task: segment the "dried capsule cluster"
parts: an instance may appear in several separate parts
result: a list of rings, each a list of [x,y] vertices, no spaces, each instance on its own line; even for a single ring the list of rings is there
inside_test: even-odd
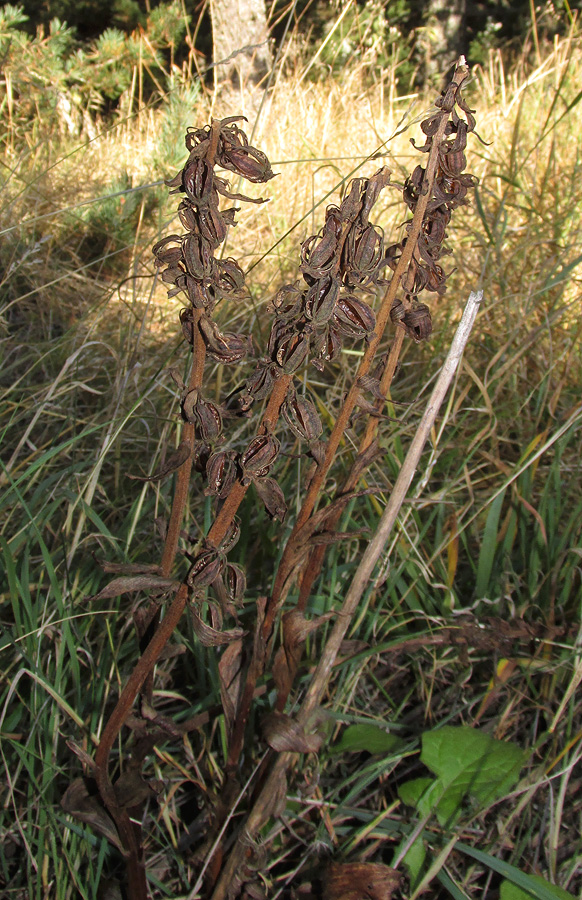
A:
[[[380,282],[381,271],[386,264],[382,230],[369,223],[369,214],[382,189],[389,183],[390,171],[385,166],[369,179],[359,178],[352,181],[341,206],[328,206],[323,230],[303,241],[301,252],[301,270],[306,287],[287,285],[280,290],[274,302],[276,317],[270,333],[266,357],[260,360],[247,383],[246,396],[242,399],[243,408],[249,408],[253,402],[268,395],[276,379],[283,374],[292,374],[309,359],[319,368],[337,356],[344,338],[359,339],[368,338],[374,333],[375,315],[370,306],[356,295],[357,291],[373,291]],[[311,442],[322,432],[319,417],[311,403],[292,394],[283,406],[283,416],[296,435]]]
[[[431,316],[427,306],[418,302],[418,295],[423,289],[441,295],[446,291],[446,275],[439,261],[449,251],[444,244],[447,227],[454,209],[467,203],[466,192],[477,183],[476,177],[463,171],[466,165],[465,153],[467,134],[475,130],[475,118],[463,98],[460,86],[453,81],[435,103],[439,110],[421,122],[421,128],[426,137],[425,145],[417,148],[422,152],[430,153],[434,138],[444,117],[448,118],[444,137],[438,145],[438,163],[431,196],[423,220],[421,232],[416,243],[408,271],[402,282],[406,303],[396,299],[391,310],[392,321],[402,325],[414,340],[421,341],[430,336],[432,329]],[[426,170],[418,165],[405,184],[402,197],[413,214],[420,197],[426,190]],[[394,269],[408,237],[401,242],[390,246],[387,251],[388,265]],[[466,117],[460,117],[457,107]],[[411,222],[406,228],[410,234]]]
[[[238,300],[246,294],[244,273],[235,259],[217,259],[216,251],[225,239],[229,227],[234,226],[237,208],[219,209],[220,197],[237,201],[262,202],[228,190],[228,181],[216,174],[215,167],[219,166],[252,182],[266,182],[275,175],[265,154],[250,145],[244,131],[235,123],[245,117],[230,117],[201,128],[188,128],[185,141],[189,156],[182,170],[167,183],[174,193],[184,194],[177,209],[186,233],[169,235],[154,245],[153,252],[163,281],[170,286],[168,293],[171,298],[182,291],[189,299],[189,306],[180,311],[182,333],[192,347],[202,342],[203,354],[220,363],[230,365],[237,364],[253,351],[250,336],[222,331],[212,315],[221,300]],[[266,478],[272,454],[257,446],[264,438],[256,438],[242,454],[220,448],[224,418],[230,414],[220,405],[204,397],[201,383],[183,391],[181,405],[182,419],[194,426],[194,466],[206,476],[205,494],[223,502],[236,480],[262,482],[263,493],[267,492],[269,512],[284,516],[285,506],[281,491]],[[218,548],[205,544],[193,559],[187,582],[195,590],[215,583],[220,597],[236,602],[244,592],[244,575],[240,568],[226,562],[226,553],[236,542],[239,533],[233,525]]]

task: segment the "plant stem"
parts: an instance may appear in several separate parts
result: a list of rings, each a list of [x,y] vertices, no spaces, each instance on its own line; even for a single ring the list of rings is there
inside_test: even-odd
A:
[[[309,725],[311,717],[321,702],[343,640],[374,569],[385,547],[419,462],[422,451],[459,362],[473,326],[482,297],[482,291],[470,295],[449,352],[403,464],[376,532],[363,555],[327,641],[297,717],[297,724],[305,729]],[[296,754],[291,752],[283,752],[278,756],[246,821],[213,893],[212,900],[225,900],[234,876],[243,861],[249,838],[252,840],[268,817],[268,809],[279,787],[281,777]]]

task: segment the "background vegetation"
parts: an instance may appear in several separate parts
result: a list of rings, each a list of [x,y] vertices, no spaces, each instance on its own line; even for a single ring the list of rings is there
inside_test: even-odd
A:
[[[326,856],[399,863],[411,899],[425,887],[454,897],[555,898],[582,892],[579,769],[582,737],[580,635],[582,496],[580,308],[582,42],[572,15],[543,7],[555,28],[522,33],[522,53],[485,42],[468,93],[483,141],[469,148],[469,170],[481,177],[474,201],[455,218],[447,295],[433,305],[434,334],[427,346],[407,345],[383,433],[384,455],[369,477],[378,492],[347,509],[341,529],[374,529],[468,291],[482,287],[486,298],[472,340],[379,579],[370,587],[326,704],[327,740],[316,759],[308,756],[273,834],[264,888],[268,897],[289,896],[289,883],[311,882]],[[204,124],[216,109],[194,40],[197,19],[178,4],[157,6],[145,17],[118,3],[106,30],[84,45],[63,21],[35,33],[19,8],[0,9],[2,191],[0,205],[1,441],[0,545],[4,576],[0,589],[0,728],[2,763],[0,884],[6,897],[96,898],[102,873],[115,871],[115,851],[60,810],[60,798],[80,767],[65,743],[74,739],[91,752],[108,706],[136,659],[129,600],[92,601],[107,578],[98,562],[150,562],[162,543],[155,523],[167,513],[172,484],[142,484],[126,476],[152,471],[175,443],[178,406],[169,370],[187,365],[175,306],[155,279],[150,246],[170,230],[175,204],[162,183],[184,159],[183,132],[189,124]],[[417,162],[409,140],[434,96],[416,88],[414,51],[361,37],[362,9],[327,58],[317,55],[302,27],[286,37],[271,93],[258,116],[252,142],[266,150],[279,177],[269,184],[269,206],[243,210],[227,250],[245,266],[252,295],[233,315],[228,328],[253,331],[259,347],[265,337],[265,311],[280,285],[297,277],[298,247],[351,174],[375,172],[379,152],[401,181]],[[216,663],[184,619],[171,656],[158,667],[157,705],[182,720],[199,716],[200,730],[155,751],[150,772],[165,783],[163,802],[151,805],[148,838],[154,896],[188,897],[201,862],[195,853],[205,810],[220,783],[225,756]],[[241,508],[243,538],[237,546],[255,595],[266,591],[281,537],[250,501]],[[315,616],[335,607],[364,544],[362,536],[333,551],[308,611]],[[463,772],[453,757],[456,745],[471,759],[466,727],[503,743],[478,747],[473,758],[492,762]],[[396,241],[403,219],[402,208],[388,196],[378,222]],[[292,454],[279,478],[289,499],[305,477]],[[204,529],[211,505],[192,491],[191,527]],[[307,680],[326,629],[311,640],[302,679]],[[345,390],[341,372],[333,387],[314,376],[309,392]],[[268,709],[273,686],[265,682],[263,698]]]

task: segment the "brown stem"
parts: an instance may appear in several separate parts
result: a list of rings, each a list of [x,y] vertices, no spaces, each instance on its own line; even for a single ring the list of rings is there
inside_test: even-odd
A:
[[[230,490],[207,536],[207,541],[214,546],[218,546],[225,535],[248,489],[249,485],[237,480]],[[259,428],[258,434],[268,434],[272,432],[278,419],[280,410],[293,379],[293,375],[282,375],[276,381],[271,394]]]
[[[369,372],[389,317],[391,308],[403,278],[407,273],[422,227],[425,212],[431,198],[438,160],[439,145],[445,134],[448,117],[444,114],[433,139],[423,183],[423,190],[418,200],[402,252],[377,316],[375,332],[364,353],[353,383],[345,399],[328,440],[324,458],[311,481],[295,524],[282,555],[274,585],[272,600],[268,607],[263,630],[266,635],[271,633],[275,618],[284,598],[283,590],[293,567],[293,560],[296,554],[298,535],[313,511],[352,413],[357,403],[360,390],[359,380]]]
[[[419,425],[375,534],[362,557],[325,646],[297,717],[297,724],[306,729],[314,712],[320,705],[328,684],[329,678],[343,640],[376,564],[387,542],[419,462],[421,453],[457,367],[474,323],[483,292],[471,293],[447,357]],[[225,900],[235,875],[243,861],[249,838],[252,840],[267,819],[272,799],[279,787],[281,778],[296,754],[286,751],[278,756],[246,821],[213,893],[212,900]]]
[[[175,489],[161,563],[161,575],[169,578],[175,560],[184,512],[188,497],[193,460],[192,452],[177,472]],[[192,325],[194,337],[192,352],[194,356],[187,389],[188,392],[202,387],[206,352],[206,347],[198,325],[202,311],[194,308]],[[195,438],[195,425],[190,423],[184,423],[182,430],[181,439],[192,451]]]

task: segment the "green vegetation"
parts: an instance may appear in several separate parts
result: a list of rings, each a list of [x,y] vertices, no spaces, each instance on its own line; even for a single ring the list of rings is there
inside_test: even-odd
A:
[[[483,288],[483,309],[377,577],[369,584],[336,666],[318,726],[326,740],[290,776],[285,813],[262,835],[271,849],[259,869],[266,897],[290,896],[290,886],[316,880],[325,859],[396,864],[410,900],[427,887],[444,897],[559,900],[582,891],[578,777],[582,732],[579,644],[582,551],[580,306],[582,186],[580,171],[582,39],[574,26],[532,61],[492,51],[474,71],[468,94],[483,142],[471,141],[467,167],[480,177],[470,205],[457,211],[450,227],[447,294],[431,303],[434,333],[424,345],[406,341],[380,435],[383,452],[365,476],[372,493],[349,502],[338,528],[354,536],[331,547],[307,608],[309,619],[336,610],[384,508],[468,293]],[[180,305],[156,279],[151,246],[173,230],[176,203],[161,183],[184,163],[183,129],[240,109],[213,110],[206,88],[193,78],[194,58],[167,63],[186,19],[171,34],[151,16],[141,46],[126,32],[105,33],[90,50],[78,51],[64,23],[35,39],[21,30],[15,8],[0,10],[0,55],[3,59],[0,228],[0,431],[2,446],[0,481],[0,753],[2,758],[0,884],[5,897],[96,898],[104,877],[122,876],[119,855],[103,835],[62,811],[60,800],[98,740],[139,653],[132,617],[136,595],[94,599],[112,577],[101,565],[157,563],[172,499],[172,477],[150,484],[127,477],[153,474],[177,446],[178,396],[170,372],[186,379],[188,358],[176,323]],[[223,330],[252,332],[258,347],[266,346],[268,307],[282,285],[298,278],[298,244],[321,226],[324,210],[352,176],[370,177],[384,161],[401,182],[419,160],[408,139],[416,138],[433,95],[398,98],[396,62],[375,79],[364,46],[336,80],[318,80],[310,59],[297,56],[259,116],[252,142],[266,151],[278,176],[253,194],[271,197],[266,207],[244,206],[225,250],[244,267],[251,296],[229,307]],[[148,758],[146,777],[164,783],[158,799],[149,799],[144,829],[153,897],[189,897],[209,853],[204,828],[224,780],[227,746],[216,651],[199,643],[191,618],[184,616],[156,672],[155,710],[185,727],[179,742],[160,742]],[[283,528],[270,522],[250,491],[239,511],[242,537],[228,561],[245,563],[251,601],[270,591],[276,563],[299,506],[309,464],[292,444],[276,473],[291,510]],[[328,430],[349,384],[360,345],[346,348],[334,375],[310,371],[306,390]],[[301,700],[334,618],[309,634],[293,697]],[[384,192],[373,213],[389,241],[400,239],[404,213],[397,193]],[[211,526],[211,499],[191,489],[185,526],[197,540]],[[253,719],[243,775],[253,775],[266,748]],[[340,483],[352,462],[354,430],[348,428],[332,477]],[[259,684],[254,712],[257,723],[275,702],[274,684],[267,677]],[[242,388],[242,379],[225,368],[215,389],[223,396]]]

